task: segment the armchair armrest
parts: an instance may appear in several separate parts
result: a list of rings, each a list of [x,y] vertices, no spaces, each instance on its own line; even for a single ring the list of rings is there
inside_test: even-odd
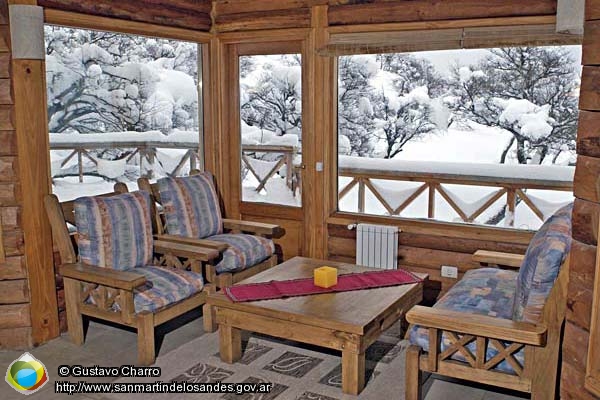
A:
[[[229,245],[225,243],[203,239],[190,238],[182,236],[172,235],[166,234],[154,235],[155,241],[168,242],[178,243],[183,244],[194,246],[202,247],[206,249],[213,249],[222,252],[227,249]]]
[[[206,262],[215,259],[220,255],[218,250],[199,246],[176,242],[160,240],[154,240],[154,251],[161,254],[171,254],[178,257],[182,257]]]
[[[472,259],[475,262],[500,265],[517,268],[521,268],[520,267],[525,255],[509,253],[482,250],[478,250],[473,254]]]
[[[134,272],[116,270],[88,265],[81,263],[76,263],[72,264],[64,264],[60,266],[60,273],[65,277],[81,281],[89,282],[130,291],[146,282],[145,276]]]
[[[281,237],[283,234],[283,229],[279,226],[274,224],[270,224],[243,220],[223,219],[223,227],[226,229],[238,230],[242,231],[249,232],[260,235],[267,235],[275,237]]]
[[[419,306],[415,306],[405,315],[408,322],[425,327],[464,333],[473,335],[538,346],[545,346],[547,329],[545,326],[505,319],[446,310],[441,310],[429,307]]]

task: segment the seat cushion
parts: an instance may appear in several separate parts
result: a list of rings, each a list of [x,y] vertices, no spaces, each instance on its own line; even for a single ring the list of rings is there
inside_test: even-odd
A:
[[[517,272],[493,268],[481,268],[467,272],[462,279],[445,294],[432,308],[462,312],[471,315],[475,314],[507,319],[511,318],[514,295],[516,287]],[[428,330],[419,326],[412,326],[409,333],[410,342],[421,347],[425,352],[429,351],[429,341]],[[502,361],[494,368],[509,373],[514,373],[513,369],[506,361]],[[486,358],[487,361],[500,352],[488,343]],[[441,345],[442,351],[451,346],[450,338],[443,333]],[[513,356],[522,364],[524,359],[524,354],[522,349]],[[465,358],[459,353],[455,353],[451,359],[466,362]],[[471,343],[466,347],[475,355],[475,343]]]
[[[221,234],[208,237],[207,239],[219,242],[227,243],[229,246],[222,254],[222,258],[215,267],[217,273],[240,271],[253,266],[269,258],[274,252],[275,248],[272,240],[260,236],[245,234]]]
[[[202,275],[198,273],[174,268],[148,266],[141,268],[136,268],[134,272],[143,274],[147,278],[147,283],[135,289],[134,294],[134,302],[136,314],[143,311],[155,312],[165,307],[185,299],[202,290],[204,285]]]
[[[571,240],[571,217],[573,205],[569,204],[560,209],[546,221],[531,240],[520,268],[515,295],[512,318],[518,321],[537,322],[541,315],[543,307],[561,267],[570,250]]]
[[[202,275],[194,272],[166,267],[146,266],[128,270],[146,276],[146,283],[134,289],[134,307],[136,314],[145,311],[154,312],[183,300],[202,290],[204,285]],[[95,304],[94,296],[88,296],[85,302],[89,304]],[[113,303],[111,309],[116,312],[120,311],[120,307],[117,303]]]
[[[158,180],[158,185],[166,222],[166,230],[169,234],[201,239],[210,236],[219,234],[223,232],[222,219],[218,197],[213,182],[213,176],[208,171],[203,173],[187,177],[165,178]]]
[[[80,260],[85,263],[101,267],[123,270],[151,264],[153,253],[153,242],[150,212],[150,195],[146,192],[140,191],[107,197],[82,197],[75,200],[74,207],[76,225],[78,233],[77,238]]]

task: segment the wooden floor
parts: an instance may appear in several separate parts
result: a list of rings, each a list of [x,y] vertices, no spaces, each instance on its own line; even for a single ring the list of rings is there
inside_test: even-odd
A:
[[[66,336],[54,340],[45,345],[30,351],[33,355],[44,363],[49,372],[51,383],[46,385],[41,391],[27,397],[27,399],[37,399],[52,400],[56,399],[85,400],[93,399],[98,400],[108,399],[101,394],[76,395],[54,394],[53,382],[57,379],[57,366],[64,364],[71,365],[75,364],[88,365],[112,366],[129,365],[136,360],[137,354],[136,346],[137,340],[134,332],[100,324],[91,323],[88,332],[86,343],[83,347],[73,345]],[[430,378],[425,384],[426,400],[516,400],[520,398],[501,393],[489,391],[484,388],[467,386],[456,383]],[[191,314],[187,320],[178,321],[177,329],[161,326],[161,330],[166,332],[158,356],[164,355],[195,338],[203,333],[202,318],[193,319]],[[4,368],[21,355],[21,351],[0,351],[0,365]],[[23,395],[6,387],[2,392],[2,400],[15,400],[24,399]],[[93,378],[94,382],[111,382],[117,378]],[[215,395],[215,399],[221,399],[221,394]],[[355,396],[345,396],[344,399],[351,399]]]

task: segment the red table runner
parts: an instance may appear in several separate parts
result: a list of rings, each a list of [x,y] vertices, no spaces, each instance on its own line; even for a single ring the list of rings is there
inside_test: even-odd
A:
[[[226,296],[234,302],[241,302],[272,299],[306,295],[348,291],[416,283],[423,280],[404,269],[392,270],[372,271],[361,273],[354,273],[339,275],[337,285],[327,288],[322,288],[314,285],[313,277],[281,281],[273,281],[238,285],[230,287],[224,289]]]

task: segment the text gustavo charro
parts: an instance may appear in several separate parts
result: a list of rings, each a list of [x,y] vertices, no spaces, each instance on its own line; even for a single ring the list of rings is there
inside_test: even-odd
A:
[[[96,365],[87,367],[79,365],[62,365],[58,367],[58,372],[61,377],[73,376],[72,377],[161,377],[161,367],[139,367],[131,365],[123,365],[119,367],[104,367]]]

